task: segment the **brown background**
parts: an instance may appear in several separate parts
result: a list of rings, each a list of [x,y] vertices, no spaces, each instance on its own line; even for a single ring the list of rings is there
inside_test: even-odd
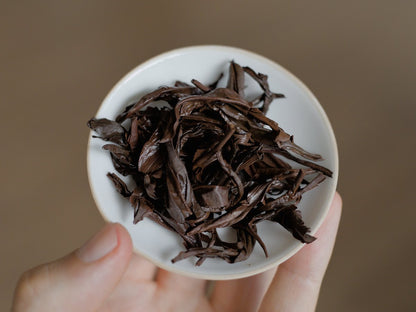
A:
[[[90,195],[86,172],[87,120],[94,115],[100,103],[113,84],[132,68],[152,56],[177,47],[200,44],[224,44],[252,50],[276,61],[291,71],[306,83],[317,96],[332,122],[339,145],[340,159],[339,189],[344,198],[344,212],[336,248],[322,290],[318,311],[416,311],[414,271],[416,241],[414,190],[415,183],[416,55],[416,1],[356,1],[152,1],[42,1],[2,1],[0,9],[0,54],[1,152],[0,240],[2,245],[0,273],[0,311],[8,310],[14,286],[19,274],[30,267],[60,256],[75,248],[104,224]]]

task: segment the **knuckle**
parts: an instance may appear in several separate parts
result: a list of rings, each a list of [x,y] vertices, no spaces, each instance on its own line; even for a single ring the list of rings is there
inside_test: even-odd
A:
[[[44,265],[29,270],[23,273],[19,279],[17,285],[15,293],[15,298],[24,298],[26,301],[36,297],[40,292],[46,285],[48,281],[49,275],[49,270],[48,265]]]
[[[23,273],[19,279],[17,285],[15,292],[15,297],[18,298],[29,298],[33,296],[33,285],[32,287],[35,273],[34,275],[33,269]]]

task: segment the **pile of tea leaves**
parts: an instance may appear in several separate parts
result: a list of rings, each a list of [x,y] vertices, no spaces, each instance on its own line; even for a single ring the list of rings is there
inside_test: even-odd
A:
[[[196,265],[200,265],[208,258],[220,258],[230,263],[242,261],[249,257],[256,243],[260,244],[267,256],[267,249],[257,231],[257,224],[266,220],[279,223],[302,243],[311,243],[315,238],[308,234],[309,229],[304,223],[297,207],[304,194],[332,175],[330,170],[315,163],[323,158],[319,155],[308,152],[294,143],[294,138],[265,115],[271,103],[284,95],[270,91],[267,76],[231,61],[229,68],[228,84],[225,88],[217,87],[222,75],[213,83],[206,85],[194,79],[190,84],[178,81],[172,86],[163,86],[145,95],[129,106],[113,120],[92,118],[87,124],[95,133],[94,137],[110,142],[102,147],[110,153],[115,170],[121,175],[130,177],[134,181],[135,187],[130,189],[116,173],[107,173],[117,191],[129,201],[134,210],[134,224],[147,218],[178,234],[183,240],[185,249],[172,259],[172,263],[190,257],[196,257]],[[245,78],[254,80],[260,88],[260,95],[252,101],[245,98]],[[235,231],[236,240],[231,242],[222,240],[218,233],[218,228],[230,228]],[[151,104],[164,101],[166,106],[158,107]]]

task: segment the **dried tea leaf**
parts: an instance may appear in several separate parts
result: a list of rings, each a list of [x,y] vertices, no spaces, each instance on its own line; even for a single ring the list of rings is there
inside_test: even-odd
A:
[[[95,132],[98,136],[92,136],[95,137],[100,138],[106,141],[109,141],[121,145],[125,145],[126,132],[124,128],[118,123],[114,121],[109,120],[105,118],[97,119],[93,118],[88,121],[87,126]]]

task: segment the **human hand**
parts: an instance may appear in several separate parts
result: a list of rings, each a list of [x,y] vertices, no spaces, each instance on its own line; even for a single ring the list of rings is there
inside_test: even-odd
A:
[[[142,311],[151,312],[158,311],[203,312],[258,311],[262,312],[279,311],[287,312],[296,311],[306,312],[315,310],[321,283],[332,252],[341,213],[341,197],[336,193],[327,217],[317,234],[318,239],[314,243],[305,246],[294,256],[275,269],[251,277],[234,280],[216,282],[209,299],[206,294],[207,281],[186,277],[157,268],[144,258],[132,254],[132,243],[128,233],[120,224],[108,224],[82,247],[61,259],[35,268],[23,274],[16,288],[12,312],[39,311],[45,312],[54,311],[103,311],[138,312]]]

